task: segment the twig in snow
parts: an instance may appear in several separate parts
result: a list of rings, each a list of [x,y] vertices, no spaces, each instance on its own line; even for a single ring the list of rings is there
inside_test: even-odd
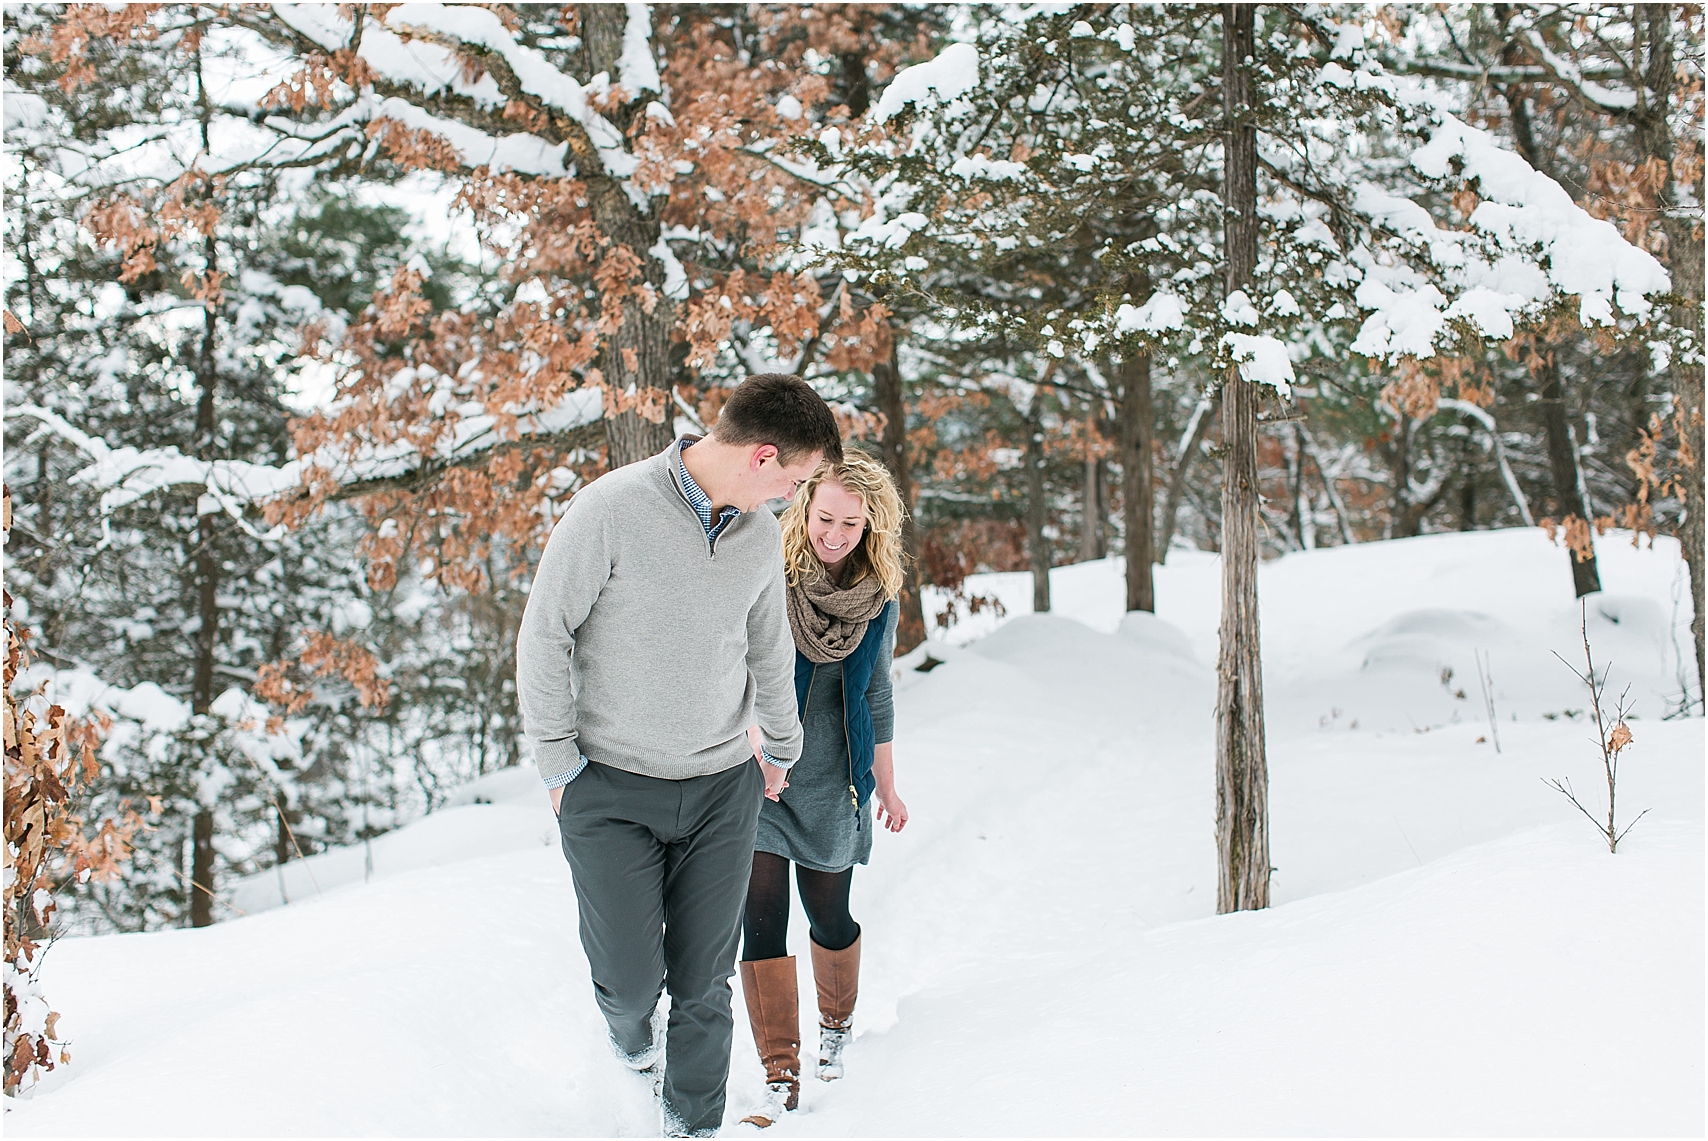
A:
[[[1487,653],[1473,648],[1473,656],[1477,665],[1479,677],[1479,685],[1483,698],[1492,741],[1498,755],[1501,751],[1499,739],[1494,697],[1494,688],[1492,678],[1492,660],[1484,661],[1488,657]]]
[[[1589,688],[1597,731],[1596,741],[1601,752],[1607,786],[1608,805],[1605,824],[1587,809],[1572,790],[1569,780],[1544,780],[1545,784],[1566,797],[1571,804],[1592,821],[1609,846],[1610,853],[1616,853],[1618,843],[1648,810],[1644,810],[1622,830],[1617,828],[1615,816],[1617,770],[1621,752],[1633,742],[1627,723],[1629,686],[1618,698],[1613,715],[1614,723],[1609,727],[1603,707],[1603,699],[1610,667],[1597,676],[1587,634],[1587,606],[1580,603],[1580,629],[1586,660],[1586,672],[1579,672],[1556,652],[1556,656]]]

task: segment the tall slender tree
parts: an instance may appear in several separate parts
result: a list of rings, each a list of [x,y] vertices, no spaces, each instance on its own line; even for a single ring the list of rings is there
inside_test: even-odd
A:
[[[1266,759],[1257,581],[1259,516],[1257,470],[1258,392],[1236,363],[1227,369],[1222,383],[1223,465],[1222,496],[1222,592],[1217,677],[1216,786],[1218,867],[1217,910],[1221,913],[1268,907],[1270,879]],[[1222,5],[1223,45],[1222,97],[1226,131],[1224,176],[1226,293],[1241,296],[1252,286],[1258,251],[1256,98],[1251,72],[1255,62],[1255,6],[1244,4]]]

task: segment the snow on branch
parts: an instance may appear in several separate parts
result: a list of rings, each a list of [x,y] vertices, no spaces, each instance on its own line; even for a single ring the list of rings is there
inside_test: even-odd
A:
[[[402,439],[383,444],[364,443],[351,451],[328,446],[277,467],[234,460],[201,460],[183,455],[176,447],[150,448],[114,447],[79,430],[54,412],[29,404],[9,409],[9,415],[29,416],[89,457],[91,463],[71,477],[71,482],[101,490],[100,508],[104,517],[166,488],[203,488],[198,513],[227,512],[257,540],[275,535],[256,531],[243,516],[245,508],[303,491],[310,479],[348,492],[331,496],[341,498],[401,486],[419,473],[478,463],[502,448],[565,435],[597,423],[603,419],[603,390],[595,386],[573,390],[553,408],[535,412],[510,409],[516,427],[513,433],[501,432],[498,419],[477,403],[459,411],[450,431],[443,434],[425,454],[415,440]]]
[[[171,738],[191,725],[192,706],[151,681],[126,688],[107,682],[85,668],[59,669],[43,661],[20,670],[13,689],[29,694],[24,703],[41,717],[55,704],[75,719],[99,718],[109,722],[99,753],[110,759],[123,752],[144,753],[171,748]],[[301,740],[313,722],[303,718],[274,718],[273,711],[240,688],[230,687],[210,704],[209,714],[224,724],[220,731],[269,778],[283,784],[277,760],[301,761],[303,753]]]
[[[404,4],[390,7],[382,22],[365,21],[355,51],[383,93],[400,93],[376,103],[373,92],[365,88],[357,102],[359,118],[392,120],[445,138],[465,164],[547,177],[565,175],[565,143],[553,144],[527,133],[496,136],[474,125],[429,112],[412,101],[411,91],[429,99],[449,90],[488,112],[505,108],[510,100],[491,72],[469,79],[465,53],[485,54],[514,80],[514,94],[528,95],[578,125],[606,174],[623,181],[633,174],[640,161],[626,150],[622,133],[590,104],[589,91],[540,52],[519,43],[494,12],[482,6],[454,4]],[[270,12],[279,22],[327,51],[348,50],[356,31],[355,22],[331,5],[286,5],[275,5]],[[660,89],[647,38],[634,30],[634,13],[625,39],[624,74],[640,89]],[[640,9],[643,26],[647,18],[644,5],[631,5]],[[629,42],[639,36],[638,48]]]
[[[1331,61],[1319,72],[1320,82],[1339,88],[1381,91],[1428,136],[1409,157],[1410,169],[1435,185],[1469,184],[1479,198],[1464,231],[1439,226],[1426,208],[1370,182],[1351,187],[1352,209],[1366,220],[1411,247],[1411,260],[1380,258],[1367,248],[1352,252],[1363,275],[1355,300],[1368,314],[1352,350],[1390,362],[1402,356],[1429,357],[1454,336],[1453,323],[1460,320],[1489,338],[1509,339],[1517,321],[1536,315],[1562,299],[1577,298],[1579,320],[1585,325],[1616,326],[1618,313],[1641,322],[1649,319],[1654,300],[1672,288],[1666,271],[1653,256],[1627,242],[1610,222],[1593,217],[1573,202],[1566,191],[1515,153],[1501,148],[1489,133],[1464,123],[1436,97],[1416,85],[1365,69],[1352,72]]]
[[[1541,61],[1550,77],[1570,88],[1598,109],[1613,114],[1628,112],[1637,106],[1637,93],[1629,90],[1615,90],[1591,81],[1577,64],[1550,51],[1539,33],[1533,28],[1525,32],[1526,43]]]
[[[1295,373],[1285,344],[1274,337],[1231,332],[1224,334],[1223,340],[1232,358],[1238,365],[1242,378],[1248,382],[1273,387],[1282,399],[1290,399]]]
[[[438,117],[405,99],[392,97],[379,104],[373,116],[375,123],[394,122],[408,130],[425,132],[443,139],[452,149],[459,165],[469,168],[487,166],[493,171],[562,178],[569,173],[565,162],[568,142],[554,145],[535,135],[527,133],[494,136],[459,122]]]
[[[651,13],[647,3],[626,3],[627,17],[622,52],[617,65],[617,83],[636,94],[642,91],[662,92],[662,83],[651,48]]]
[[[226,511],[242,523],[244,505],[278,494],[297,483],[297,470],[293,463],[280,468],[234,460],[204,461],[185,456],[175,447],[152,448],[114,447],[79,430],[55,413],[33,405],[21,405],[10,412],[38,419],[47,430],[81,450],[93,462],[71,477],[71,482],[103,490],[99,505],[104,516],[167,487],[201,487],[206,490],[198,504],[199,515]]]
[[[1169,292],[1156,292],[1142,305],[1136,307],[1129,303],[1123,303],[1116,310],[1114,316],[1114,331],[1118,334],[1159,334],[1184,328],[1186,321],[1187,306],[1179,296]]]
[[[873,123],[883,124],[909,104],[924,104],[933,99],[946,103],[976,88],[979,83],[979,64],[977,48],[971,43],[957,43],[949,46],[933,60],[905,68],[898,72],[886,88],[872,114]]]
[[[404,4],[392,8],[385,17],[387,27],[414,37],[446,39],[484,49],[503,59],[523,91],[579,123],[597,151],[607,173],[620,180],[631,176],[640,161],[625,149],[622,132],[590,106],[588,90],[539,52],[520,44],[490,9],[470,5]],[[625,33],[625,62],[628,56],[630,33]],[[656,85],[656,68],[651,78]]]

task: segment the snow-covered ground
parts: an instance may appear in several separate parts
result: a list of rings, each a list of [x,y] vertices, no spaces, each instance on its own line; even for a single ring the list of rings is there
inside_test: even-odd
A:
[[[1704,1127],[1703,720],[1664,720],[1690,642],[1677,546],[1601,542],[1603,593],[1588,604],[1590,638],[1636,709],[1618,792],[1622,821],[1649,810],[1614,855],[1543,778],[1566,777],[1596,805],[1602,788],[1582,687],[1550,651],[1581,661],[1566,555],[1532,531],[1437,536],[1287,556],[1262,570],[1275,906],[1265,912],[1215,917],[1211,721],[1219,568],[1213,556],[1176,551],[1158,575],[1158,616],[1124,616],[1118,560],[1058,569],[1054,615],[1030,616],[1027,575],[981,576],[970,587],[1005,599],[1007,620],[964,625],[899,663],[897,769],[913,819],[903,835],[880,834],[872,864],[855,875],[855,913],[865,927],[863,991],[845,1081],[805,1083],[801,1108],[771,1135],[1148,1134],[1700,1134]],[[241,884],[236,901],[251,915],[207,930],[62,941],[49,953],[44,979],[75,1061],[6,1113],[7,1133],[33,1135],[644,1135],[657,1132],[646,1093],[608,1057],[576,935],[573,893],[544,797],[529,774],[507,772],[464,792],[462,803],[360,850],[320,855],[280,877]],[[730,1122],[756,1099],[762,1079],[738,996]],[[1492,670],[1500,752],[1486,720],[1473,652]],[[790,930],[810,1008],[804,920]]]

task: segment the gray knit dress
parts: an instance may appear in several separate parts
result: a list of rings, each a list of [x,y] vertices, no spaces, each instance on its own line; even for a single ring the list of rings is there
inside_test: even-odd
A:
[[[762,801],[755,850],[779,855],[815,871],[838,872],[869,861],[873,829],[871,798],[855,812],[850,791],[850,767],[843,695],[843,661],[817,665],[803,722],[804,738],[802,757],[789,771],[788,786],[777,801]],[[888,606],[885,632],[866,692],[877,744],[892,741],[894,720],[890,666],[893,656],[898,607]]]

